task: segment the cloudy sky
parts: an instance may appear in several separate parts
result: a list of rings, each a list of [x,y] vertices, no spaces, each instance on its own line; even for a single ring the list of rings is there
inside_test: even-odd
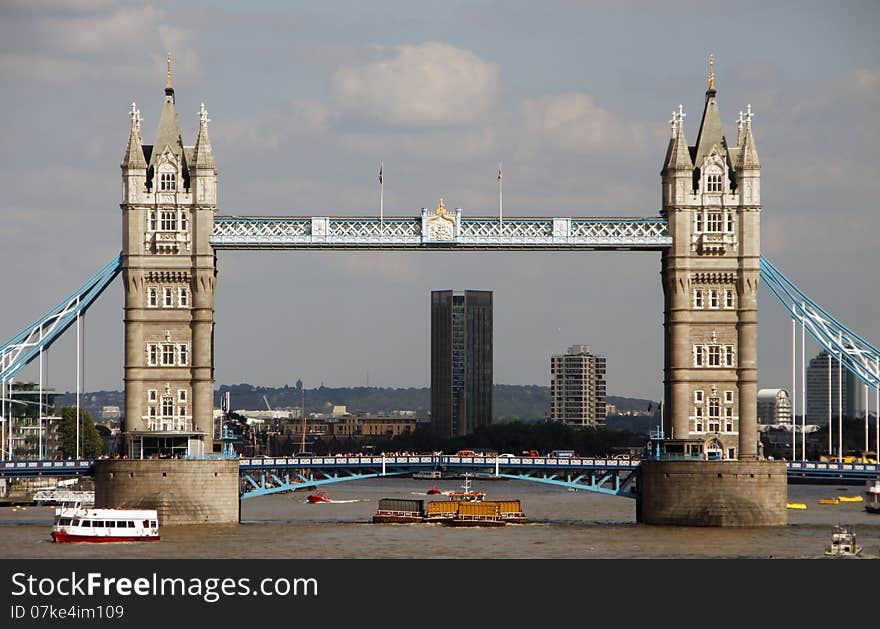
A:
[[[817,301],[869,340],[880,341],[878,251],[880,180],[876,149],[880,142],[880,48],[875,30],[880,18],[877,2],[548,1],[344,2],[111,2],[107,0],[6,0],[0,8],[0,135],[2,139],[0,268],[4,270],[0,336],[8,338],[76,288],[121,249],[120,161],[127,138],[132,100],[142,109],[144,141],[152,144],[163,96],[166,51],[172,51],[177,104],[186,145],[194,143],[199,103],[205,101],[219,174],[220,215],[370,215],[378,213],[378,165],[384,161],[386,215],[413,216],[439,199],[471,216],[497,213],[496,164],[503,161],[505,216],[657,216],[671,109],[684,104],[688,141],[695,142],[705,92],[708,54],[715,53],[717,94],[728,138],[735,137],[736,112],[752,104],[755,137],[763,168],[763,252]],[[490,289],[495,295],[495,381],[508,384],[548,384],[550,355],[582,342],[608,357],[608,393],[660,398],[662,376],[662,299],[658,253],[484,253],[220,252],[216,302],[216,382],[282,385],[301,378],[307,386],[426,386],[429,382],[429,294],[432,289]],[[86,389],[122,389],[122,287],[118,280],[87,315]],[[783,311],[766,288],[760,296],[760,385],[789,386],[790,332]],[[49,382],[61,391],[74,387],[73,337],[68,334],[48,354]],[[36,379],[35,367],[21,375]]]

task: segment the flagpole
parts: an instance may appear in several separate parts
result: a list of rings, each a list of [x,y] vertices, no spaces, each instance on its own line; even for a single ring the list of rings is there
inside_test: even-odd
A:
[[[382,162],[380,162],[379,180],[380,186],[380,222],[384,222],[384,189],[383,172],[384,166]]]
[[[499,223],[503,225],[503,210],[502,181],[502,167],[500,161],[499,163],[498,174],[497,178],[499,189]]]

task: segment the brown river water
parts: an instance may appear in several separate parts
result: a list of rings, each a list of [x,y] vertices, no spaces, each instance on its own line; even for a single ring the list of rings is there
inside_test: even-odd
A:
[[[529,523],[498,528],[456,528],[433,524],[370,524],[380,497],[439,499],[425,494],[432,481],[409,479],[372,479],[326,486],[333,503],[307,504],[305,491],[243,500],[240,525],[181,527],[162,527],[159,542],[108,544],[54,544],[49,538],[53,507],[0,508],[0,557],[8,558],[467,558],[527,559],[702,558],[821,558],[830,541],[833,524],[852,524],[866,559],[880,557],[880,515],[866,513],[862,501],[820,506],[819,498],[863,495],[863,486],[823,485],[789,485],[789,501],[806,503],[807,510],[788,510],[788,526],[763,528],[703,528],[640,525],[635,522],[635,500],[510,480],[473,482],[473,489],[487,492],[487,499],[520,499]],[[461,481],[451,480],[439,483],[442,490],[458,489]]]

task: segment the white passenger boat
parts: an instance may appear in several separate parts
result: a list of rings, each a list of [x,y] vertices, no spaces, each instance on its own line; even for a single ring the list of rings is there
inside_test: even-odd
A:
[[[160,539],[158,528],[158,516],[156,510],[105,509],[85,508],[79,503],[61,505],[56,511],[51,535],[54,542],[117,542],[156,541]]]

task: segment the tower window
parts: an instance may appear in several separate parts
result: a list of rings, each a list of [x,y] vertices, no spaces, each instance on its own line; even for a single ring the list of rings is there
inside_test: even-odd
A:
[[[734,366],[734,350],[732,345],[726,345],[725,348],[725,366],[730,367]]]
[[[708,414],[709,432],[716,432],[720,431],[720,404],[718,398],[710,398],[708,402]]]
[[[169,396],[162,397],[162,417],[173,417],[174,409],[173,398]]]
[[[157,217],[155,211],[151,211],[149,214],[149,227],[148,227],[150,231],[156,231],[157,227]]]
[[[694,295],[693,304],[694,308],[703,308],[703,293],[702,289],[694,289]]]
[[[733,291],[728,289],[729,290],[725,290],[725,301],[724,301],[726,309],[734,309],[734,295]]]
[[[158,399],[157,394],[157,390],[155,389],[151,389],[149,390],[148,391],[148,402],[153,403],[157,402]]]
[[[162,211],[160,214],[160,231],[176,231],[177,227],[177,219],[176,212],[172,211]]]
[[[164,172],[160,174],[160,191],[172,191],[176,190],[176,174],[169,172]]]
[[[174,366],[174,344],[162,344],[162,366]]]
[[[186,403],[187,401],[187,390],[185,389],[181,389],[183,390],[178,390],[178,401],[181,403]]]
[[[723,217],[721,212],[707,212],[706,231],[709,232],[722,232],[723,226]]]
[[[717,345],[709,345],[707,348],[707,363],[709,367],[717,367],[721,365],[721,348]]]
[[[709,307],[716,310],[719,306],[719,300],[718,291],[715,289],[711,289],[709,292]]]
[[[163,290],[163,307],[169,308],[173,307],[173,290],[169,287],[165,287]]]
[[[188,307],[189,303],[188,302],[188,289],[185,287],[181,287],[179,290],[179,307]]]
[[[157,366],[158,362],[158,347],[155,343],[151,343],[147,345],[147,362],[148,366]]]
[[[704,350],[703,346],[699,345],[694,345],[694,363],[695,367],[700,367],[704,366]]]
[[[694,399],[695,403],[700,404],[702,404],[704,400],[704,391],[702,390],[697,390],[695,391],[694,392]]]
[[[148,307],[152,308],[156,308],[158,305],[158,290],[154,287],[150,287],[148,290]]]
[[[694,229],[697,234],[703,231],[703,217],[702,212],[698,211],[694,216],[695,221],[694,225]]]
[[[180,231],[188,231],[188,219],[186,211],[182,211],[180,215]]]
[[[724,400],[726,404],[731,404],[733,403],[734,393],[732,390],[726,390],[724,393]]]
[[[186,344],[181,344],[178,346],[179,354],[179,364],[182,366],[186,366],[188,362],[188,348]]]
[[[734,232],[734,216],[732,212],[728,212],[726,216],[727,227],[726,231],[731,233]]]
[[[707,192],[722,192],[722,175],[718,174],[707,174]]]

